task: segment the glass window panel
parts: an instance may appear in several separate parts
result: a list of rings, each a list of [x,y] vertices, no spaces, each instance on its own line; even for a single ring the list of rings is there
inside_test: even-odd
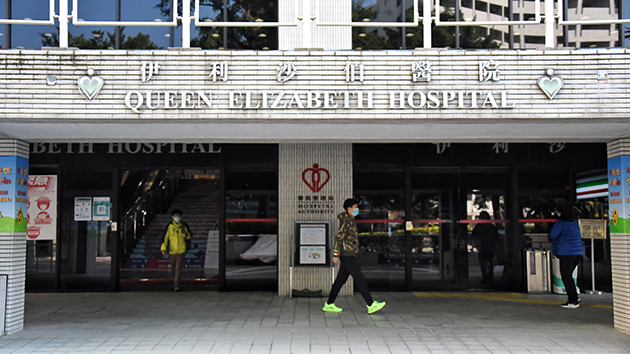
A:
[[[395,2],[387,0],[352,0],[352,22],[413,22],[413,0],[399,0]]]
[[[478,11],[487,12],[488,7],[488,3],[483,1],[475,1],[475,9]]]

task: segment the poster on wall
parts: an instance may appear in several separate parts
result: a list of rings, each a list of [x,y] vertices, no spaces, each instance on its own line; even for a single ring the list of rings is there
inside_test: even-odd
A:
[[[300,246],[300,264],[307,265],[307,264],[312,265],[322,265],[326,264],[326,246]]]
[[[56,240],[57,230],[57,175],[30,175],[28,182],[28,218],[27,237],[32,240]]]
[[[27,202],[28,186],[28,160],[18,156],[0,156],[0,232],[6,232],[10,233],[19,232],[26,232],[27,220],[26,213],[28,201]]]
[[[296,230],[295,245],[295,256],[294,265],[299,266],[330,266],[329,247],[330,223],[322,221],[297,221],[295,225]]]
[[[110,221],[110,197],[93,197],[93,206],[92,219],[95,221]]]
[[[608,160],[608,174],[609,212],[609,219],[610,233],[630,233],[630,198],[628,193],[630,190],[630,156],[622,156],[614,158]]]
[[[74,221],[92,221],[92,197],[76,197],[74,200]]]

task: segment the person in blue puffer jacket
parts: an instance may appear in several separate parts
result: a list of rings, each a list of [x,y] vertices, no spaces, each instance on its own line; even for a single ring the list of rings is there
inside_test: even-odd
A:
[[[558,207],[559,220],[555,222],[550,232],[549,237],[552,242],[552,251],[555,256],[559,258],[561,278],[564,284],[568,298],[567,302],[561,305],[564,308],[580,308],[579,299],[574,281],[572,275],[578,265],[583,253],[582,239],[578,221],[576,220],[572,206],[566,202],[562,202]]]

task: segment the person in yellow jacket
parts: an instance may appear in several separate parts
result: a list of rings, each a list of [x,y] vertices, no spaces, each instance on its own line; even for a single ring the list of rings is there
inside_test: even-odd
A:
[[[173,285],[174,291],[179,291],[180,289],[181,272],[185,258],[185,254],[187,250],[186,240],[190,240],[192,236],[192,233],[186,223],[181,220],[182,211],[177,209],[176,209],[172,211],[172,222],[167,226],[164,237],[164,241],[161,246],[162,255],[165,255],[168,248],[169,257],[174,284]]]

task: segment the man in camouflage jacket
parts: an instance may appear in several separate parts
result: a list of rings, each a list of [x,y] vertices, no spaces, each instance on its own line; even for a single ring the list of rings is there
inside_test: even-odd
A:
[[[331,289],[327,303],[323,306],[323,311],[328,312],[340,312],[343,310],[334,304],[336,298],[341,288],[345,283],[351,274],[363,297],[366,302],[369,314],[373,313],[381,309],[385,306],[385,302],[374,301],[367,287],[366,281],[356,257],[359,250],[359,244],[357,226],[354,218],[359,214],[358,203],[353,199],[348,199],[343,203],[344,211],[339,214],[338,217],[340,224],[339,229],[336,235],[333,250],[333,263],[337,263],[341,260],[339,272]]]

